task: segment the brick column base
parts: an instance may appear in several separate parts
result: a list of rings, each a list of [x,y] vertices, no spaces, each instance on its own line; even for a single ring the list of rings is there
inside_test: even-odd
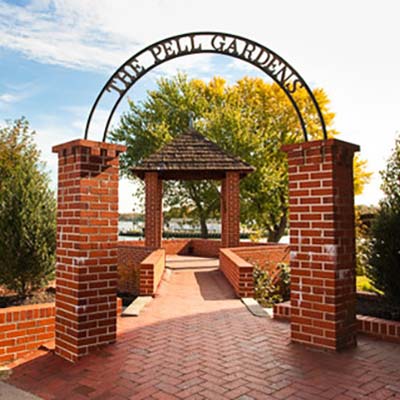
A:
[[[355,316],[355,243],[354,218],[353,169],[354,152],[360,150],[358,146],[337,140],[333,140],[309,142],[284,146],[283,150],[288,154],[289,172],[290,235],[291,257],[291,333],[292,341],[327,349],[338,350],[355,346],[357,327]]]
[[[57,242],[56,290],[56,354],[70,361],[74,362],[97,347],[114,342],[116,338],[116,297],[117,267],[118,211],[118,183],[119,153],[125,150],[124,146],[84,140],[76,140],[53,147],[53,152],[58,153],[59,159],[58,182]]]

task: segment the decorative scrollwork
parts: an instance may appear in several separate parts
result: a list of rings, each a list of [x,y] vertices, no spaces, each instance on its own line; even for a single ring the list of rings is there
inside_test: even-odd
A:
[[[110,93],[116,98],[104,127],[103,141],[106,141],[108,128],[114,113],[121,100],[132,86],[143,76],[157,66],[170,60],[187,55],[203,53],[211,53],[227,55],[247,62],[260,69],[274,80],[287,95],[297,113],[302,129],[305,141],[308,141],[307,128],[305,119],[294,98],[293,94],[300,90],[305,90],[315,106],[320,122],[323,138],[327,139],[326,127],[321,110],[311,90],[301,76],[284,59],[268,48],[248,39],[236,35],[214,32],[200,32],[178,35],[152,44],[136,54],[119,67],[110,78],[99,94],[90,112],[85,129],[85,139],[88,138],[91,122],[100,101]]]

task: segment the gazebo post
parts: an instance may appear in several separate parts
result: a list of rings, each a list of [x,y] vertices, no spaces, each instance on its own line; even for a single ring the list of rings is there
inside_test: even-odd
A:
[[[221,235],[222,247],[235,247],[239,246],[240,240],[240,188],[239,186],[240,182],[240,174],[237,172],[230,172],[226,172],[225,178],[222,180],[221,189]]]
[[[157,172],[146,172],[145,176],[145,246],[148,247],[161,248],[162,236],[162,181]]]

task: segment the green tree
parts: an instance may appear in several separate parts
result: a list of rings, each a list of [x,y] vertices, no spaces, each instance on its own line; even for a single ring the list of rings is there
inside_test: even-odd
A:
[[[200,226],[201,236],[207,239],[208,233],[207,220],[214,217],[218,216],[219,210],[219,198],[218,183],[213,181],[186,181],[182,182],[171,183],[167,184],[168,195],[166,197],[168,207],[173,216],[178,212],[179,217],[198,222]]]
[[[381,171],[382,183],[381,188],[385,195],[372,225],[372,238],[369,262],[367,266],[367,275],[375,288],[381,291],[389,302],[400,305],[400,190],[399,186],[400,174],[400,136],[395,140],[395,146],[387,163],[385,170]]]
[[[356,272],[358,276],[362,276],[366,275],[366,269],[368,265],[368,260],[370,248],[371,238],[371,226],[375,216],[377,212],[377,207],[373,206],[357,205],[355,208],[355,223],[356,245]]]
[[[150,91],[146,100],[139,103],[129,101],[130,110],[123,115],[119,125],[111,134],[113,140],[125,143],[129,148],[121,160],[122,171],[130,177],[129,168],[158,149],[164,144],[188,128],[190,114],[194,115],[194,127],[201,133],[218,144],[227,151],[243,159],[255,167],[256,171],[241,182],[241,192],[242,222],[272,241],[277,241],[284,233],[287,223],[288,200],[287,195],[287,169],[285,155],[280,151],[280,147],[285,144],[303,140],[300,124],[292,105],[278,85],[267,83],[258,78],[244,78],[229,87],[222,78],[216,77],[207,83],[200,80],[190,80],[184,75],[180,74],[172,79],[160,79],[156,90]],[[179,204],[192,211],[192,215],[200,221],[203,237],[207,235],[206,219],[219,214],[218,182],[180,182],[167,184],[165,198],[167,208]],[[316,112],[309,99],[304,93],[298,93],[295,98],[301,109],[305,112],[311,139],[322,138]],[[314,94],[323,112],[327,126],[332,126],[334,115],[329,109],[329,100],[322,89],[315,89]],[[331,137],[337,134],[332,128],[328,130]]]
[[[22,118],[0,128],[0,284],[24,296],[47,283],[54,273],[56,236],[56,205],[54,195],[48,187],[49,179],[39,158],[40,154],[33,140],[34,132],[30,131],[28,122]]]

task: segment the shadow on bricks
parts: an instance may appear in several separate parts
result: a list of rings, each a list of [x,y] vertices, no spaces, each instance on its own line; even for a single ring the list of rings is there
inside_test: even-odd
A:
[[[221,399],[343,399],[400,399],[400,346],[359,337],[359,346],[355,349],[334,353],[310,350],[290,343],[290,327],[286,323],[252,316],[240,301],[232,296],[232,291],[219,271],[214,269],[176,271],[161,285],[158,295],[139,318],[119,319],[119,335],[117,343],[97,351],[73,365],[53,355],[46,354],[15,368],[9,382],[45,399]]]

